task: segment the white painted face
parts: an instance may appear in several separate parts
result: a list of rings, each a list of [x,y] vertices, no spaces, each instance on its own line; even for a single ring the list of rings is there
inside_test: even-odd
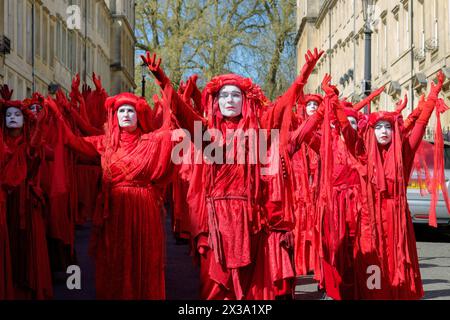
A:
[[[37,114],[42,108],[41,106],[37,104],[34,104],[29,107],[30,111],[32,111],[36,116]]]
[[[347,117],[347,118],[351,126],[354,130],[357,130],[358,129],[358,125],[357,121],[354,117],[350,116]]]
[[[5,121],[6,125],[7,128],[12,129],[18,129],[22,128],[24,123],[24,119],[22,111],[20,109],[13,107],[9,107],[6,111]]]
[[[231,85],[226,85],[221,88],[219,95],[219,107],[222,114],[225,117],[233,118],[241,115],[242,111],[243,97],[242,92],[237,86]]]
[[[127,131],[133,132],[132,131],[136,130],[137,126],[137,122],[138,120],[136,111],[134,107],[130,105],[123,105],[118,109],[117,114],[118,118],[119,126]]]
[[[318,108],[318,103],[315,101],[309,101],[306,106],[306,112],[308,116],[311,116],[315,114]]]
[[[390,143],[392,140],[392,132],[393,130],[391,124],[387,121],[381,120],[383,121],[378,121],[375,126],[375,135],[378,143],[382,145],[386,145]]]

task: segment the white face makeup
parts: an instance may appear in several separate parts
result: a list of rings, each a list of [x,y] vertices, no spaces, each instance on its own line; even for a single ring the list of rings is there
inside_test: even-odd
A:
[[[347,118],[351,126],[354,130],[357,130],[358,129],[358,125],[357,121],[354,117],[350,116],[347,117]]]
[[[381,121],[377,122],[375,126],[375,135],[378,143],[382,145],[386,145],[390,143],[392,140],[392,128],[391,124],[387,121]]]
[[[311,116],[315,114],[317,110],[318,106],[317,102],[315,101],[309,101],[306,106],[306,112],[308,116]]]
[[[221,88],[219,95],[219,107],[221,112],[224,117],[228,117],[232,118],[241,115],[242,111],[242,107],[243,101],[242,91],[236,86],[232,85],[226,85]]]
[[[42,108],[41,106],[37,104],[34,104],[29,107],[30,111],[32,111],[36,116],[37,114]]]
[[[24,119],[22,111],[20,109],[13,107],[11,107],[6,110],[6,114],[5,119],[6,127],[10,129],[18,129],[22,128],[24,123]]]
[[[136,111],[134,107],[130,105],[123,105],[118,109],[117,113],[119,125],[122,129],[131,132],[137,129],[137,122],[138,120]]]

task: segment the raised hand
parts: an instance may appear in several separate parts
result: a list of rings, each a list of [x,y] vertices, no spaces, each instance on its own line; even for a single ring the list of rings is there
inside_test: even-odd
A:
[[[71,105],[67,99],[65,95],[62,91],[63,90],[58,90],[56,93],[56,98],[57,104],[61,106],[65,111],[70,111],[71,107]]]
[[[325,74],[325,75],[322,81],[322,85],[321,86],[326,95],[337,95],[338,93],[338,91],[336,87],[330,84],[332,78],[331,77],[329,74]]]
[[[169,81],[169,80],[161,67],[161,63],[162,61],[160,57],[158,60],[155,52],[152,57],[150,53],[151,52],[147,52],[145,57],[142,54],[141,58],[144,64],[146,64],[149,70],[155,77],[159,82],[160,87],[161,86],[165,86]]]
[[[185,92],[187,85],[188,84],[183,83],[185,82],[181,80],[179,85],[178,92],[179,94],[183,94]]]
[[[296,80],[295,82],[298,84],[306,84],[307,81],[310,75],[314,69],[317,62],[324,53],[323,49],[319,52],[316,47],[313,54],[309,49],[305,55],[305,63],[303,66],[299,76]]]
[[[305,54],[305,59],[307,64],[308,64],[314,68],[314,67],[317,62],[321,57],[324,53],[323,49],[322,51],[321,49],[320,53],[316,47],[313,54],[309,49],[307,52],[307,54]]]
[[[191,82],[195,84],[196,84],[198,79],[198,75],[197,74],[193,74],[190,78],[189,76],[188,83]]]
[[[151,56],[150,52],[146,52],[146,56],[142,55],[141,57],[144,63],[152,73],[158,72],[159,71],[162,60],[161,58],[157,59],[156,53],[153,54],[153,56]]]
[[[78,72],[74,78],[73,77],[72,84],[72,91],[77,91],[79,90],[80,82],[81,82],[79,73]]]
[[[95,85],[97,91],[101,91],[103,89],[100,76],[97,77],[95,73],[93,73],[92,77],[94,85]]]
[[[91,94],[92,90],[89,85],[85,84],[83,84],[82,89],[82,95],[84,100],[86,101],[90,94]]]
[[[408,102],[408,97],[406,93],[403,100],[401,98],[396,104],[396,108],[395,112],[397,113],[401,113],[405,108],[406,107]]]
[[[60,111],[55,101],[54,101],[50,96],[45,99],[44,104],[47,110],[52,111],[54,115],[59,116],[61,115]],[[58,96],[58,92],[59,92],[58,90],[57,94]]]
[[[15,90],[10,90],[7,84],[3,84],[0,89],[0,93],[3,99],[6,100],[11,100],[12,95],[14,91]]]
[[[431,81],[431,89],[428,99],[437,99],[439,94],[442,89],[443,84],[446,78],[442,71],[443,70],[440,70],[437,75],[438,84],[435,84],[434,81]]]

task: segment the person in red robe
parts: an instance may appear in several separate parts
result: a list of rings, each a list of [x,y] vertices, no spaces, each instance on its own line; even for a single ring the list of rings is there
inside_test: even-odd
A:
[[[319,155],[318,150],[314,150],[308,143],[301,145],[299,150],[292,157],[292,165],[295,173],[296,185],[296,213],[297,223],[295,231],[295,259],[296,271],[298,276],[306,275],[310,272],[314,272],[316,280],[320,279],[320,270],[318,260],[318,250],[316,250],[317,237],[316,218],[315,209],[318,192],[319,162]],[[314,114],[322,102],[322,96],[315,94],[308,94],[303,97],[304,104],[299,104],[297,108],[297,116],[301,125]],[[321,133],[317,132],[315,134],[319,135]]]
[[[10,100],[12,92],[4,85],[1,92],[4,100],[1,106],[1,129],[3,133],[5,149],[1,165],[0,178],[2,193],[6,195],[6,212],[10,246],[15,299],[49,299],[53,297],[53,292],[46,236],[46,230],[42,207],[45,202],[40,184],[41,172],[41,164],[43,159],[42,140],[42,132],[41,128],[46,116],[46,112],[40,112],[37,116],[20,101],[14,101]]]
[[[96,294],[99,299],[165,299],[164,266],[164,240],[163,223],[161,213],[163,188],[171,177],[171,153],[172,149],[170,117],[166,117],[166,121],[160,129],[152,131],[151,115],[152,111],[145,100],[130,93],[123,93],[106,99],[107,121],[104,135],[85,137],[80,137],[73,134],[66,124],[53,100],[48,99],[47,104],[63,124],[66,142],[71,148],[88,156],[101,155],[103,188],[93,220],[94,233],[91,251],[95,255],[96,269]]]
[[[223,75],[215,77],[207,84],[202,94],[202,107],[208,118],[203,122],[201,117],[185,104],[175,91],[160,66],[161,60],[156,61],[156,56],[150,57],[149,53],[143,59],[156,78],[162,89],[175,98],[177,102],[172,108],[176,117],[191,134],[203,134],[203,129],[213,136],[218,149],[223,148],[223,153],[205,155],[209,161],[196,165],[193,172],[188,198],[195,204],[190,204],[190,208],[196,208],[195,216],[191,217],[191,235],[194,240],[194,246],[198,251],[200,263],[201,299],[274,299],[279,292],[285,293],[283,282],[295,276],[288,251],[284,245],[286,232],[284,228],[279,229],[283,224],[279,217],[270,218],[271,211],[262,207],[265,202],[263,189],[268,187],[261,177],[261,165],[248,162],[250,147],[248,141],[243,143],[245,152],[244,164],[239,162],[236,147],[231,154],[224,149],[231,143],[238,145],[238,130],[245,132],[250,129],[259,130],[258,116],[269,103],[259,87],[250,80],[234,74]],[[200,132],[193,132],[195,118],[200,120]],[[197,149],[208,151],[208,146],[199,145]],[[265,128],[270,128],[269,120],[266,120]],[[207,122],[206,129],[201,125]],[[273,119],[267,115],[265,119]]]
[[[337,88],[329,84],[331,78],[327,74],[322,83],[322,88],[326,94],[324,102],[320,104],[318,109],[314,108],[315,113],[310,115],[294,136],[297,142],[304,140],[308,143],[309,149],[317,155],[321,154],[321,146],[325,144],[321,135],[317,134],[317,130],[323,121],[326,103],[334,106],[330,110],[329,124],[322,124],[333,129],[329,131],[330,147],[333,151],[333,162],[331,166],[331,190],[327,190],[331,195],[332,206],[328,208],[324,202],[322,189],[318,188],[313,209],[311,235],[316,248],[314,264],[315,279],[319,281],[319,289],[325,288],[326,294],[334,299],[352,299],[354,290],[353,271],[353,242],[355,230],[355,219],[360,209],[360,188],[358,171],[352,168],[355,161],[355,153],[362,154],[362,142],[357,135],[357,123],[360,115],[353,109],[353,105],[344,101],[339,101],[337,96],[338,92]],[[382,92],[382,87],[360,103],[365,105]],[[323,186],[323,176],[326,168],[323,168],[324,163],[320,161],[321,176],[317,186]],[[322,127],[319,131],[326,131]]]
[[[14,298],[13,291],[12,273],[9,241],[9,237],[6,214],[6,195],[4,190],[0,187],[0,300],[10,300]],[[0,170],[3,164],[3,160],[5,153],[6,146],[4,145],[3,134],[3,130],[0,130]],[[0,104],[3,104],[3,101],[0,101]],[[0,179],[0,186],[2,183]]]
[[[358,219],[355,246],[355,263],[361,264],[356,270],[356,281],[367,284],[367,286],[358,286],[357,298],[362,299],[396,299],[406,300],[422,298],[424,293],[421,279],[414,232],[406,196],[406,189],[412,167],[415,153],[423,138],[428,121],[434,109],[445,78],[442,72],[438,72],[438,85],[433,84],[428,99],[419,101],[421,111],[411,130],[410,134],[406,135],[401,116],[395,112],[379,112],[370,114],[364,139],[366,154],[361,160],[364,168],[360,171],[362,187],[366,208]]]

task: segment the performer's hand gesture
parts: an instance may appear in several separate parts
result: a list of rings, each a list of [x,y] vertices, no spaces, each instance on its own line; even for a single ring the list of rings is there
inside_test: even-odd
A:
[[[401,98],[396,104],[396,108],[395,112],[399,114],[406,108],[408,101],[408,97],[406,93],[403,100]]]
[[[305,55],[305,63],[301,71],[299,76],[296,81],[297,84],[306,84],[307,81],[310,75],[314,69],[316,64],[321,57],[324,53],[323,49],[322,51],[321,49],[320,53],[316,47],[313,54],[309,49]]]
[[[57,118],[61,118],[62,116],[62,115],[55,101],[54,101],[50,96],[45,99],[44,104],[47,110],[51,111]],[[57,94],[58,96],[58,92],[59,92],[58,90]]]
[[[313,54],[309,49],[305,55],[306,64],[308,65],[311,70],[311,73],[319,59],[321,58],[325,51],[321,50],[320,53],[316,47]]]
[[[152,57],[150,53],[151,52],[147,52],[145,57],[142,54],[141,58],[143,62],[148,68],[159,82],[160,87],[161,85],[163,86],[167,83],[168,79],[161,67],[161,63],[162,61],[160,57],[158,60],[155,52]]]
[[[443,84],[445,80],[445,76],[441,70],[438,73],[437,78],[438,82],[436,85],[433,80],[432,82],[431,80],[431,90],[429,95],[428,98],[429,99],[437,100],[439,94],[442,88]]]
[[[0,93],[3,99],[6,100],[10,100],[14,91],[15,90],[10,90],[7,84],[5,84],[1,86]]]
[[[325,93],[325,94],[329,96],[338,95],[339,93],[338,89],[334,86],[330,84],[332,78],[331,77],[329,74],[325,74],[324,79],[323,77],[322,86],[321,84],[322,89]]]
[[[103,89],[100,76],[97,77],[95,73],[94,72],[92,76],[93,82],[97,91],[101,91]]]
[[[79,90],[80,82],[80,76],[78,72],[75,77],[73,79],[71,88],[72,90],[72,92],[78,91]]]

